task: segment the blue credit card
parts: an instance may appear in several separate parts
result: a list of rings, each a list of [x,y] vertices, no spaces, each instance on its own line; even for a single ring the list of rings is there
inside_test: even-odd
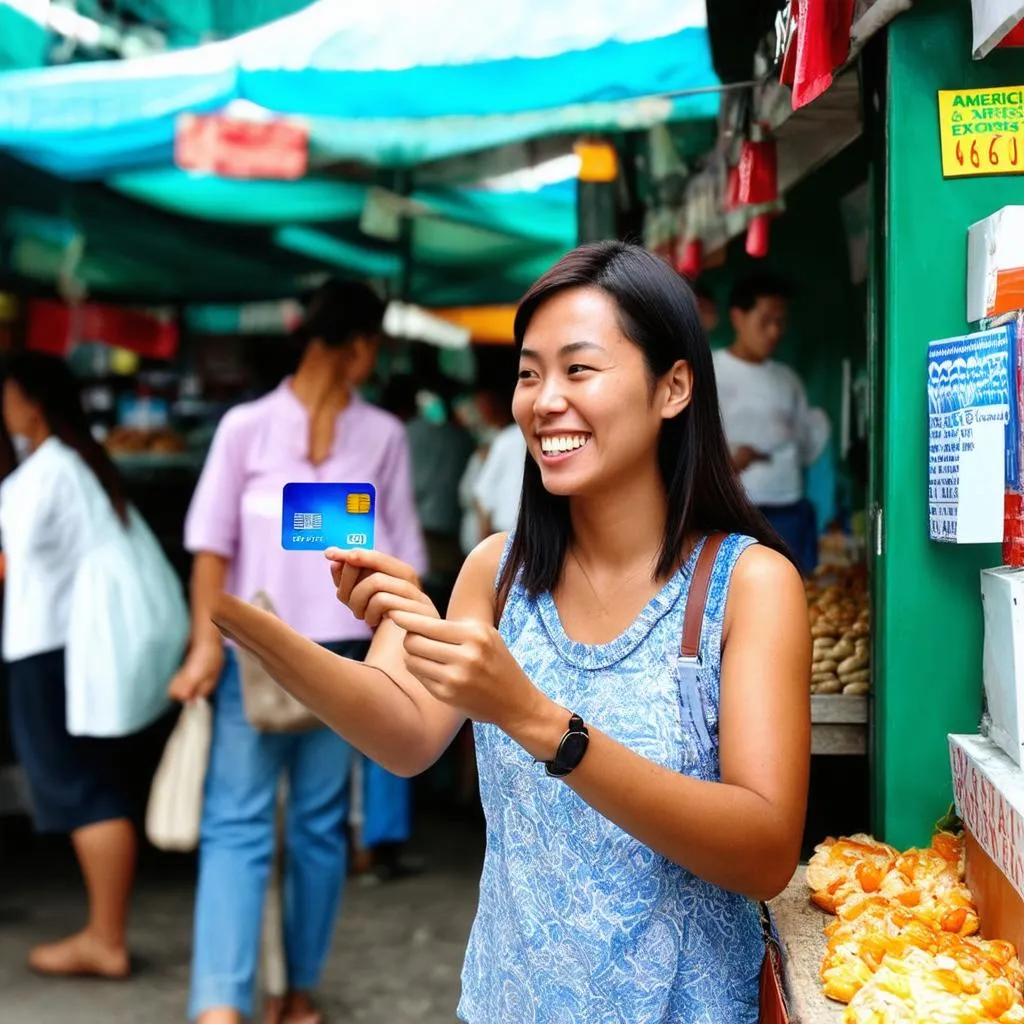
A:
[[[285,485],[283,492],[282,547],[287,550],[324,550],[330,547],[372,549],[374,545],[374,529],[376,505],[376,494],[374,486],[368,483],[290,483]]]

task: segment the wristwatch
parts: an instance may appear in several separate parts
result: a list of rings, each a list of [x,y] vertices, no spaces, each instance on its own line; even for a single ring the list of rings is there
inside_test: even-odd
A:
[[[581,762],[588,748],[589,740],[589,732],[580,715],[572,714],[569,721],[568,728],[560,740],[555,756],[552,760],[542,762],[549,777],[563,778],[568,776]]]

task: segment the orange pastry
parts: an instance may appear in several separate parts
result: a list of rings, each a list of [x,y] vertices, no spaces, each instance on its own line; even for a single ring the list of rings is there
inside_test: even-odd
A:
[[[858,834],[837,840],[830,837],[817,846],[807,868],[806,881],[812,892],[812,901],[829,912],[835,912],[835,896],[840,887],[854,888],[862,894],[876,891],[898,855],[898,850],[863,834]]]

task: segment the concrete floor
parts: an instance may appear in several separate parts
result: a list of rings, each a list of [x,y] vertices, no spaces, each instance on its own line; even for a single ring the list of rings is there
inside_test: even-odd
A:
[[[23,968],[25,951],[30,945],[69,933],[80,925],[84,907],[74,864],[63,845],[31,838],[18,823],[0,828],[0,1020],[5,1024],[169,1024],[185,1019],[191,937],[193,866],[191,859],[148,855],[141,868],[131,936],[139,971],[129,983],[37,979]],[[429,860],[426,874],[386,885],[368,885],[359,879],[351,881],[321,995],[330,1024],[358,1020],[378,1024],[454,1024],[462,957],[475,906],[482,844],[482,826],[428,820],[420,830],[418,848]]]

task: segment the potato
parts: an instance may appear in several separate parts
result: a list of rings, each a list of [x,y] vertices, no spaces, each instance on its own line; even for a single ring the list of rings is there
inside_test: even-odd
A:
[[[833,660],[840,662],[855,655],[856,651],[853,643],[846,640],[841,640],[835,645],[831,656]]]
[[[837,678],[833,677],[827,681],[823,681],[817,684],[817,689],[815,692],[819,694],[837,694],[842,692],[842,686]]]
[[[812,665],[812,673],[817,674],[828,673],[835,674],[838,667],[837,663],[833,660],[829,659],[819,661],[815,661]]]
[[[819,620],[811,629],[811,633],[812,637],[817,639],[824,638],[836,638],[839,634],[839,628],[833,624],[825,620]]]
[[[852,683],[869,682],[871,674],[869,668],[863,669],[848,673],[837,673],[839,679],[844,685]]]
[[[863,682],[852,682],[845,685],[842,690],[843,695],[848,696],[863,696],[868,694],[870,690],[869,683],[865,681]]]
[[[811,681],[814,683],[828,682],[834,680],[839,680],[835,672],[826,672],[812,671]]]
[[[851,673],[868,668],[869,664],[868,658],[864,655],[859,655],[855,653],[839,662],[837,674],[842,675]]]

